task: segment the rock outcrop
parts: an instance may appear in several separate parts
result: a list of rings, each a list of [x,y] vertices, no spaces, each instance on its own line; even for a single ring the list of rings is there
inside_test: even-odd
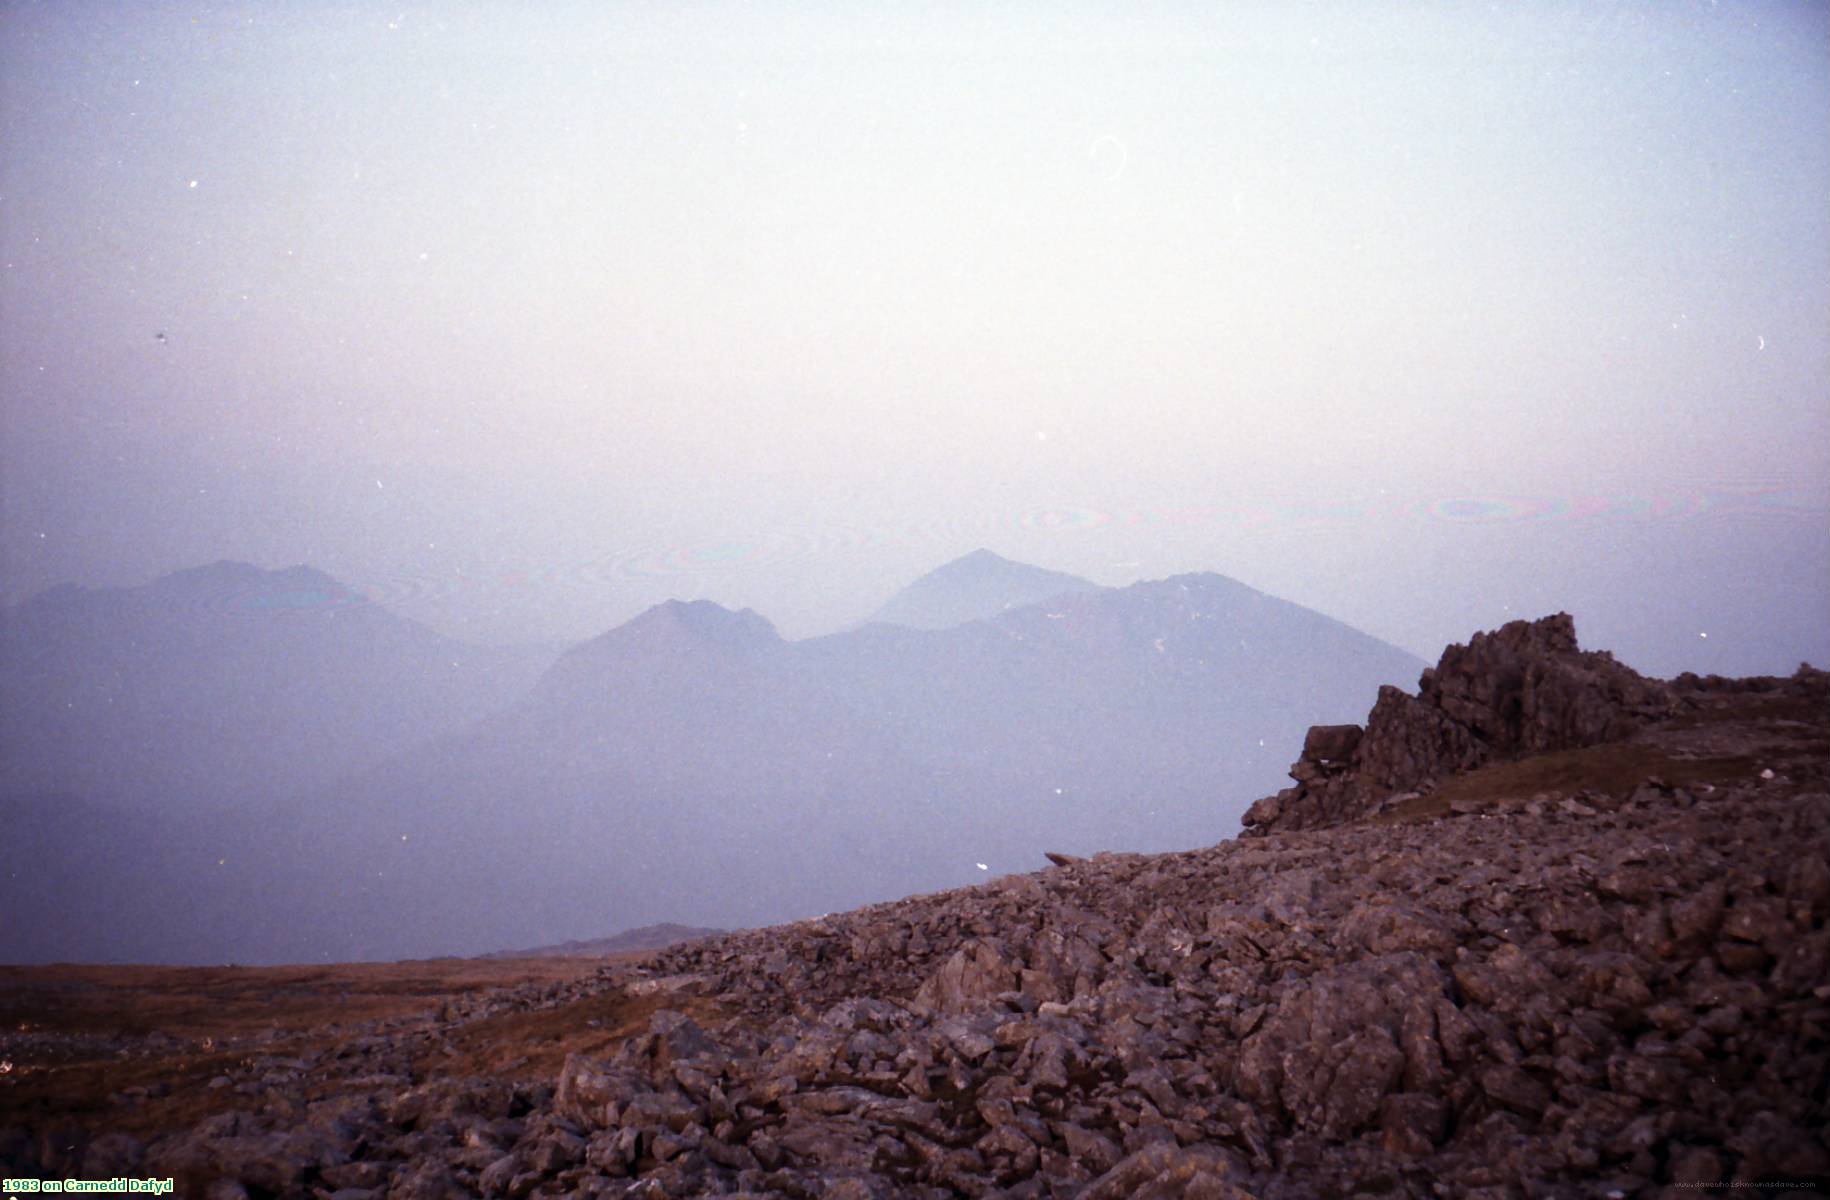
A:
[[[1250,833],[1325,827],[1367,815],[1398,794],[1429,792],[1446,778],[1490,762],[1617,741],[1673,710],[1673,687],[1641,676],[1606,653],[1579,650],[1572,617],[1561,613],[1532,622],[1518,621],[1445,650],[1436,668],[1424,671],[1415,697],[1389,685],[1381,689],[1365,726],[1314,727],[1290,773],[1297,786],[1256,802],[1243,818]]]

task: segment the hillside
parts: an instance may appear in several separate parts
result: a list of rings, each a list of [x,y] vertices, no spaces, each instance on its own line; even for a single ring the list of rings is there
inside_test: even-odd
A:
[[[0,612],[0,796],[59,793],[161,819],[274,807],[277,802],[329,786],[346,773],[373,766],[406,746],[459,729],[514,701],[551,661],[545,651],[470,647],[387,611],[322,572],[303,566],[273,572],[226,560],[166,576],[139,587],[84,589],[66,584]]]
[[[344,1188],[391,1196],[653,1195],[1200,1197],[1279,1200],[1331,1195],[1673,1197],[1710,1185],[1830,1185],[1825,1085],[1830,1046],[1830,681],[1807,667],[1790,679],[1629,680],[1586,658],[1554,618],[1448,651],[1423,696],[1484,695],[1511,718],[1481,763],[1305,828],[1277,829],[1260,809],[1256,836],[1174,854],[1101,854],[967,888],[682,945],[584,977],[455,992],[441,1009],[303,1032],[237,1032],[200,1048],[108,1015],[19,1022],[78,986],[26,970],[0,974],[0,1055],[19,1064],[0,1081],[0,1148],[18,1172],[173,1175],[194,1189],[233,1178],[251,1195],[301,1196]],[[181,1083],[107,1094],[104,1060]],[[1340,763],[1341,735],[1322,733],[1297,764]],[[1587,674],[1579,685],[1519,685]],[[1539,747],[1529,730],[1563,730]]]
[[[1382,685],[1415,679],[1422,661],[1326,617],[1217,575],[1193,575],[1074,593],[941,631],[879,625],[805,641],[785,641],[763,617],[704,602],[663,604],[565,654],[518,705],[457,735],[405,754],[317,800],[306,818],[319,821],[320,895],[254,942],[262,956],[330,959],[465,954],[584,938],[606,929],[672,921],[729,928],[781,921],[1034,868],[1043,846],[1083,854],[1105,849],[1152,851],[1210,842],[1235,827],[1245,801],[1276,781],[1288,743],[1313,720],[1353,716]],[[365,920],[373,910],[395,914],[384,928]]]
[[[0,891],[14,920],[0,924],[0,962],[328,962],[479,953],[597,938],[605,930],[674,922],[722,929],[781,921],[1033,868],[1043,840],[1066,852],[1167,849],[1210,841],[1234,826],[1245,800],[1276,781],[1285,744],[1311,721],[1348,718],[1382,685],[1415,679],[1421,661],[1322,615],[1212,573],[1074,592],[938,631],[879,624],[809,641],[787,642],[763,616],[703,601],[664,603],[562,654],[535,679],[528,656],[462,647],[389,613],[308,567],[276,572],[222,562],[129,590],[56,589],[7,614],[0,660],[0,811],[23,854],[0,867]],[[980,553],[940,568],[913,586],[1007,603],[1039,579],[1051,593],[1063,577]]]

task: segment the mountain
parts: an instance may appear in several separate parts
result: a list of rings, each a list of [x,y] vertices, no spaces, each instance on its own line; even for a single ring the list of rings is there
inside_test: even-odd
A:
[[[0,934],[0,956],[262,962],[401,958],[550,945],[665,921],[725,929],[799,917],[1029,869],[1043,852],[1156,851],[1210,843],[1235,826],[1248,800],[1276,786],[1283,747],[1317,717],[1353,717],[1382,685],[1415,679],[1423,662],[1326,617],[1212,573],[1073,592],[938,631],[883,624],[791,643],[757,613],[673,600],[564,653],[528,686],[470,671],[469,654],[315,575],[224,566],[127,593],[69,593],[26,606],[49,646],[33,664],[38,696],[78,698],[87,706],[27,705],[10,728],[35,719],[60,737],[20,768],[22,812],[45,813],[48,795],[76,797],[44,847],[74,884],[91,842],[119,860],[118,830],[131,829],[146,859],[188,864],[182,887],[149,884],[85,899],[55,937]],[[91,713],[92,725],[50,720],[67,712]],[[228,807],[238,787],[259,802]]]
[[[344,773],[372,766],[411,744],[462,728],[513,700],[547,664],[540,652],[478,648],[459,643],[388,612],[314,568],[267,571],[245,564],[223,561],[129,588],[86,589],[64,584],[0,614],[0,795],[73,794],[92,802],[171,815],[176,810],[246,810],[327,787]]]
[[[897,593],[872,616],[870,621],[921,629],[937,630],[988,618],[1063,594],[1094,590],[1097,585],[1073,575],[1013,562],[985,549],[978,549],[926,574]]]
[[[1272,786],[1283,766],[1279,751],[1318,713],[1344,718],[1361,711],[1382,684],[1415,679],[1423,662],[1321,615],[1212,574],[1067,594],[945,631],[877,624],[825,637],[788,643],[760,617],[704,603],[662,605],[564,655],[517,706],[350,782],[312,804],[325,826],[315,920],[282,922],[287,956],[313,959],[486,952],[504,945],[543,945],[666,920],[726,928],[802,916],[1029,868],[1043,851],[1158,850],[1211,842],[1236,824],[1247,800]]]
[[[718,929],[689,927],[675,924],[659,924],[626,931],[606,937],[573,940],[561,944],[520,950],[498,951],[480,956],[485,959],[553,958],[608,958],[614,956],[634,956],[668,947],[682,942],[715,936],[726,932]]]
[[[4,830],[7,853],[0,871],[0,962],[81,961],[95,963],[230,961],[250,940],[249,915],[284,912],[311,891],[292,828],[278,828],[258,814],[103,805],[69,794],[0,795],[0,830]]]

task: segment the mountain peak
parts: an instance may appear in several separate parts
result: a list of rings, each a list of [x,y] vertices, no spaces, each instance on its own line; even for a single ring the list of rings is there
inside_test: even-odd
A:
[[[1038,572],[1049,575],[1062,574],[1018,562],[981,547],[941,565],[923,577],[1000,572],[1005,573],[1023,573]]]
[[[628,623],[626,627],[653,629],[661,626],[676,628],[701,638],[724,643],[772,642],[780,639],[773,624],[752,609],[731,610],[713,601],[671,599],[646,610]]]
[[[165,575],[146,586],[149,593],[211,608],[244,610],[297,609],[322,609],[361,603],[364,598],[321,570],[303,564],[271,571],[243,562],[227,559]]]
[[[37,594],[26,602],[31,609],[42,611],[152,606],[179,610],[194,608],[216,611],[331,608],[363,603],[365,598],[314,566],[299,565],[272,571],[238,560],[223,559],[208,564],[177,570],[138,585],[87,587],[65,582]]]
[[[687,601],[671,599],[645,609],[635,617],[575,649],[568,657],[584,653],[592,659],[614,647],[650,649],[691,646],[709,647],[724,650],[742,650],[779,643],[781,639],[772,623],[751,609],[732,610],[710,600]]]
[[[930,571],[891,598],[870,620],[920,629],[938,630],[988,618],[1065,593],[1097,590],[1097,584],[1073,575],[1015,562],[982,547]]]
[[[261,578],[267,573],[255,565],[240,560],[220,559],[212,563],[178,570],[161,577],[157,582],[179,582],[235,580],[243,581]]]
[[[783,643],[773,624],[752,609],[732,610],[709,600],[669,600],[648,608],[630,620],[566,652],[551,667],[538,687],[545,702],[564,702],[584,689],[600,688],[604,679],[619,672],[676,673],[693,663],[704,669],[720,670],[734,662],[756,659]]]
[[[189,587],[258,586],[271,583],[288,586],[309,586],[341,589],[342,585],[329,575],[311,565],[299,564],[271,571],[240,560],[222,559],[211,563],[172,572],[155,579],[150,586],[185,588]]]

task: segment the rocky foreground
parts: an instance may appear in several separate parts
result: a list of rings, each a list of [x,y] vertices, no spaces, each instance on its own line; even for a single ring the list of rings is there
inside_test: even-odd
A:
[[[0,1134],[10,1174],[178,1176],[181,1194],[336,1197],[777,1195],[1287,1198],[1331,1196],[1681,1196],[1705,1184],[1830,1185],[1826,1084],[1830,1054],[1830,691],[1822,671],[1782,679],[1650,681],[1577,649],[1564,617],[1453,647],[1416,697],[1382,695],[1368,726],[1317,731],[1293,772],[1298,787],[1254,808],[1251,837],[1181,854],[1065,859],[1041,872],[797,924],[692,942],[574,983],[455,1001],[434,1019],[360,1030],[339,1050],[286,1061],[254,1050],[218,1086],[234,1103],[188,1128],[133,1134],[42,1120]],[[508,1013],[564,1019],[609,999],[656,1006],[642,1028],[537,1080],[463,1059],[466,1031]]]

